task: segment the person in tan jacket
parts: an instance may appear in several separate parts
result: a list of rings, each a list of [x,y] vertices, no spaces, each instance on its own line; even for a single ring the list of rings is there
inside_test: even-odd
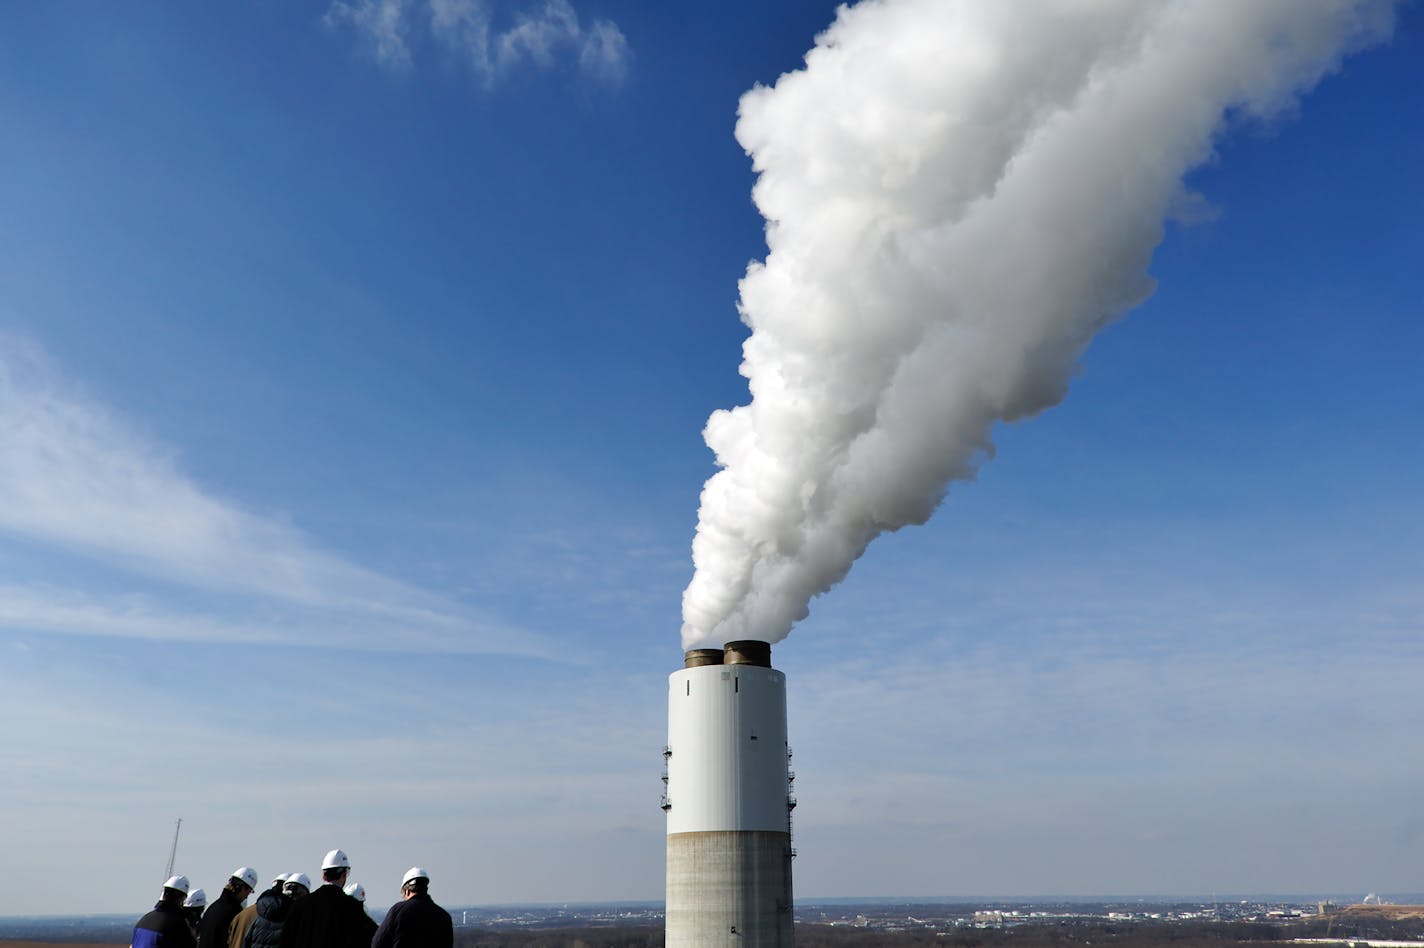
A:
[[[242,948],[245,935],[256,917],[256,899],[252,904],[242,909],[232,920],[228,929],[227,938],[227,948]],[[280,893],[286,880],[286,874],[280,874],[272,880],[272,884],[268,891],[275,891]],[[216,946],[208,946],[208,948],[216,948]]]

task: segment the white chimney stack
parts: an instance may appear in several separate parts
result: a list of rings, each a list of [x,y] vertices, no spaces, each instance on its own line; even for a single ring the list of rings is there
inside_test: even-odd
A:
[[[669,948],[681,946],[792,946],[793,938],[790,813],[795,804],[791,792],[784,675],[770,666],[770,644],[758,641],[734,641],[722,649],[694,649],[686,652],[684,668],[670,675],[666,789],[663,804],[667,818],[666,943]]]

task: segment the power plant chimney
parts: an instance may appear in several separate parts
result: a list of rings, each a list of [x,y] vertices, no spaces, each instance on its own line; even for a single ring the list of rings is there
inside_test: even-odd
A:
[[[743,640],[728,643],[723,650],[697,648],[686,652],[684,667],[669,676],[669,724],[663,808],[667,814],[666,941],[669,948],[688,946],[793,946],[791,811],[796,804],[791,792],[784,675],[771,667],[771,648],[767,642]]]

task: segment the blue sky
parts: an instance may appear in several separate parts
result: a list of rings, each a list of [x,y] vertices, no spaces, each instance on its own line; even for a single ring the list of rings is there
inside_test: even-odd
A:
[[[142,910],[160,884],[174,819],[185,819],[177,867],[212,892],[235,865],[311,873],[327,848],[345,847],[375,906],[389,902],[407,865],[427,865],[441,902],[660,899],[665,675],[680,665],[680,607],[701,486],[715,467],[699,432],[712,410],[744,403],[736,281],[766,251],[749,162],[732,135],[739,95],[794,68],[834,16],[833,3],[735,4],[706,9],[615,2],[544,6],[490,3],[490,44],[409,11],[400,44],[380,46],[357,5],[264,2],[191,7],[34,5],[9,11],[0,50],[0,714],[0,913]],[[1424,891],[1420,759],[1424,518],[1418,499],[1424,166],[1424,17],[1405,5],[1391,42],[1351,57],[1283,119],[1234,125],[1189,183],[1210,206],[1197,224],[1172,224],[1151,265],[1157,293],[1093,341],[1063,405],[995,432],[997,455],[924,526],[884,536],[774,653],[788,677],[797,791],[798,896]],[[92,881],[36,894],[35,873]]]

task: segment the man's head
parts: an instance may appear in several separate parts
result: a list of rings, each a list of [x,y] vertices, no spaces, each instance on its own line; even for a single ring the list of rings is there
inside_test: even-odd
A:
[[[302,898],[310,892],[311,882],[307,875],[298,871],[288,876],[284,886],[284,893],[294,900]]]
[[[429,874],[422,868],[417,866],[408,870],[403,877],[401,890],[403,899],[408,899],[416,895],[426,894],[429,882]]]
[[[224,888],[238,898],[239,902],[243,902],[255,889],[258,877],[254,869],[243,866],[234,871]]]
[[[335,884],[343,887],[346,883],[350,868],[350,860],[340,848],[329,851],[323,859],[322,868],[322,875],[324,884]]]
[[[175,907],[181,907],[188,894],[190,886],[188,879],[182,875],[175,875],[166,880],[163,887],[160,903]]]
[[[204,889],[196,888],[189,893],[183,903],[183,907],[192,922],[196,922],[202,915],[207,905],[207,897]]]

